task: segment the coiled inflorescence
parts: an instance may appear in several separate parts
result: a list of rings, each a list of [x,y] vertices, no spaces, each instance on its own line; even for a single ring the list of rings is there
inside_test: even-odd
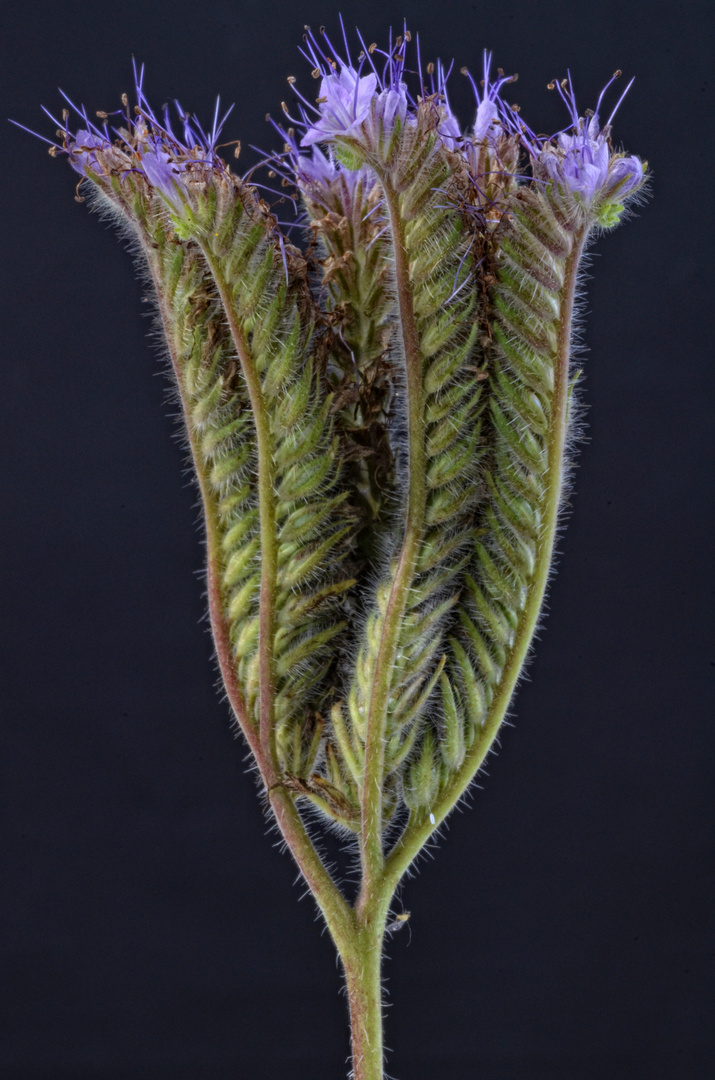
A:
[[[593,230],[611,228],[644,185],[645,167],[638,158],[613,150],[610,127],[623,95],[604,125],[599,117],[607,85],[592,112],[579,115],[570,75],[556,87],[570,113],[568,127],[552,138],[538,137],[501,95],[516,76],[491,75],[491,55],[484,53],[480,84],[464,69],[476,95],[473,123],[463,131],[450,106],[445,67],[423,61],[407,27],[383,49],[363,41],[354,60],[345,34],[339,51],[324,32],[306,31],[302,50],[318,86],[315,101],[289,78],[297,102],[283,106],[290,127],[276,124],[284,149],[267,157],[268,184],[236,175],[219,154],[220,109],[208,131],[181,108],[154,113],[135,70],[136,104],[91,120],[83,108],[75,130],[65,109],[49,152],[64,155],[79,175],[78,200],[88,192],[120,222],[148,269],[180,399],[204,509],[211,622],[224,685],[279,827],[327,921],[345,967],[352,1022],[354,1080],[383,1080],[380,957],[392,896],[406,870],[471,782],[497,736],[528,654],[545,596],[565,486],[575,381],[571,366],[572,324],[580,260]],[[348,903],[307,829],[318,821],[355,838],[361,873],[357,896]],[[273,212],[288,196],[300,215],[288,229]],[[289,236],[302,227],[308,240],[302,251]]]
[[[562,491],[573,387],[569,367],[572,309],[579,260],[592,228],[612,226],[645,180],[641,160],[612,150],[612,116],[601,126],[602,93],[594,113],[579,115],[570,78],[556,85],[569,111],[569,127],[553,138],[537,138],[501,94],[514,77],[491,74],[491,57],[485,52],[481,84],[464,69],[476,93],[473,125],[463,132],[449,104],[445,67],[423,62],[407,28],[383,50],[363,42],[354,61],[345,34],[340,50],[307,27],[303,46],[319,91],[314,101],[290,79],[297,103],[285,107],[284,149],[268,163],[302,209],[309,246],[304,254],[287,239],[262,188],[236,175],[218,153],[219,106],[209,132],[177,105],[178,120],[154,113],[136,75],[136,105],[91,121],[83,108],[75,131],[65,110],[51,152],[65,154],[88,188],[131,230],[148,264],[181,398],[206,514],[212,622],[227,690],[269,791],[283,790],[299,807],[310,801],[332,821],[359,835],[364,869],[382,863],[389,821],[403,829],[396,850],[424,840],[465,789],[496,735],[530,645],[547,582]]]

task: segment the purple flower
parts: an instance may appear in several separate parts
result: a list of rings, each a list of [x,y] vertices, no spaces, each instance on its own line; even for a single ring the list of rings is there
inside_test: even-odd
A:
[[[436,71],[437,76],[436,88],[432,68],[429,69],[432,85],[432,94],[436,97],[440,110],[440,120],[437,131],[444,145],[451,151],[457,150],[462,141],[462,133],[459,123],[450,106],[447,88],[447,83],[451,70],[445,72],[442,62],[438,60]]]
[[[324,205],[326,210],[332,208],[335,198],[340,202],[346,198],[352,199],[358,186],[362,184],[364,189],[370,190],[376,181],[375,173],[367,166],[354,170],[348,169],[336,160],[331,150],[326,154],[316,145],[312,146],[310,155],[302,154],[293,134],[280,131],[285,139],[286,153],[274,159],[274,168],[282,175],[285,168],[285,162],[289,162],[295,180],[306,196],[312,201]]]
[[[69,160],[72,167],[83,176],[87,168],[100,173],[103,171],[96,154],[95,150],[107,150],[111,144],[108,139],[100,134],[96,134],[87,129],[78,129],[73,138],[69,147]]]
[[[638,157],[613,154],[610,144],[611,125],[615,114],[632,84],[631,80],[604,125],[600,123],[599,113],[605,93],[620,74],[618,70],[600,93],[595,112],[587,119],[579,115],[570,73],[565,81],[550,83],[550,88],[556,87],[570,114],[572,127],[550,140],[540,140],[518,120],[522,141],[533,160],[537,177],[539,173],[565,187],[585,203],[620,202],[643,183],[644,175],[643,164]]]
[[[373,72],[363,77],[351,67],[343,66],[340,71],[323,77],[321,81],[319,99],[319,117],[307,130],[301,141],[301,146],[308,146],[321,141],[328,141],[337,136],[356,136],[362,124],[368,117],[377,86],[377,77]]]
[[[394,128],[396,120],[404,124],[408,108],[407,89],[405,83],[399,82],[395,88],[391,86],[381,92],[375,100],[375,117],[381,120],[386,131],[390,131]]]
[[[483,77],[480,90],[468,69],[463,68],[461,72],[469,78],[477,101],[477,107],[473,131],[473,139],[478,142],[488,138],[494,141],[497,135],[503,131],[500,119],[501,111],[504,107],[500,97],[501,88],[506,84],[516,81],[517,75],[505,76],[500,68],[496,81],[491,81],[491,67],[492,55],[484,49],[483,58]]]
[[[631,192],[641,186],[644,178],[644,169],[643,164],[637,156],[632,155],[627,157],[614,157],[611,162],[607,182],[604,191],[604,195],[610,198],[616,197],[621,200]]]
[[[590,203],[604,186],[608,177],[610,156],[608,142],[599,129],[597,115],[588,122],[578,119],[578,130],[572,135],[562,133],[557,136],[557,148],[553,150],[546,146],[540,156],[540,163],[553,180],[564,183],[574,193]]]
[[[462,140],[462,135],[460,126],[458,121],[448,106],[444,107],[445,117],[440,123],[438,129],[438,133],[444,144],[448,149],[453,151],[457,149]]]
[[[498,121],[499,111],[497,106],[491,98],[486,97],[479,103],[476,114],[474,128],[474,138],[478,141],[487,137],[491,132],[493,125]]]
[[[320,186],[328,186],[339,176],[340,168],[331,157],[326,156],[317,145],[313,145],[311,156],[300,155],[296,147],[294,152],[290,155],[294,171],[299,184],[312,184]]]
[[[322,142],[333,142],[337,139],[351,139],[375,153],[382,137],[390,137],[396,125],[408,122],[411,102],[403,78],[406,48],[411,35],[406,31],[393,42],[391,33],[387,51],[379,50],[374,46],[366,47],[358,32],[362,50],[356,67],[352,62],[343,27],[346,60],[334,48],[323,28],[320,28],[328,49],[327,53],[308,27],[303,54],[313,66],[313,76],[321,78],[319,95],[315,106],[296,90],[293,79],[289,80],[299,101],[300,118],[293,119],[284,104],[284,110],[293,124],[305,130],[299,142],[304,148]],[[373,55],[385,58],[381,70],[375,63]],[[371,71],[363,73],[368,64]]]
[[[180,187],[180,180],[181,166],[173,163],[171,157],[158,141],[154,139],[154,145],[143,151],[137,149],[137,156],[139,160],[139,168],[151,186],[157,190],[170,202],[177,207],[181,204]]]
[[[90,169],[103,182],[114,175],[123,180],[129,174],[139,175],[178,211],[188,194],[181,177],[189,170],[205,178],[226,170],[216,150],[221,130],[231,109],[219,120],[219,103],[217,99],[213,123],[207,134],[193,116],[190,120],[177,101],[176,106],[183,128],[183,141],[173,133],[167,107],[161,120],[153,112],[143,90],[143,67],[138,71],[135,64],[134,70],[137,105],[132,115],[129,110],[127,99],[123,98],[124,108],[112,114],[98,113],[105,120],[101,129],[90,119],[84,106],[79,108],[63,93],[66,102],[80,118],[81,126],[73,134],[69,125],[70,111],[64,108],[61,122],[45,109],[47,114],[57,126],[61,144],[39,137],[50,144],[52,154],[65,154],[73,168],[84,177]],[[118,117],[120,126],[110,128],[109,124],[114,117]]]

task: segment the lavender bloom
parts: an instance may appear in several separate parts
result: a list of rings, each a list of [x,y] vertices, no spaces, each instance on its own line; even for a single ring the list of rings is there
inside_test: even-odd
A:
[[[642,185],[644,177],[644,169],[643,164],[637,156],[632,155],[627,157],[614,157],[610,165],[607,183],[603,192],[604,196],[610,199],[614,198],[623,199],[630,193]]]
[[[96,172],[103,172],[102,167],[97,157],[96,150],[107,150],[111,144],[105,137],[86,129],[78,129],[69,148],[69,161],[72,167],[79,173],[84,175],[87,167]]]
[[[321,141],[328,141],[338,135],[356,136],[361,126],[368,116],[377,85],[377,76],[373,73],[363,77],[351,67],[343,66],[340,71],[323,77],[321,81],[319,101],[320,113],[318,120],[310,126],[301,141],[301,146],[309,146]]]
[[[114,114],[98,113],[105,121],[102,129],[90,120],[84,107],[77,108],[65,94],[66,103],[80,116],[82,124],[74,134],[69,127],[70,112],[65,108],[61,123],[45,109],[46,114],[57,124],[61,144],[39,137],[50,144],[52,154],[65,153],[73,169],[83,177],[90,171],[103,181],[114,175],[123,178],[129,174],[139,175],[176,210],[180,210],[187,196],[183,178],[189,171],[207,176],[226,170],[216,151],[217,141],[230,109],[219,122],[219,101],[217,101],[213,124],[208,134],[175,103],[184,128],[184,141],[175,137],[166,108],[162,122],[154,114],[143,91],[143,66],[139,72],[134,66],[136,101],[135,117],[130,115],[127,99],[123,98],[125,109]],[[124,126],[110,129],[108,123],[112,116],[119,116]]]
[[[437,66],[437,81],[435,86],[431,68],[427,70],[432,80],[432,93],[437,98],[441,112],[440,122],[437,129],[439,135],[446,148],[452,151],[456,151],[462,142],[462,132],[458,121],[451,108],[447,90],[447,83],[452,67],[446,73],[442,64],[439,60]]]
[[[364,190],[370,190],[377,180],[373,171],[368,165],[358,169],[349,169],[337,161],[331,149],[325,154],[317,144],[312,146],[310,155],[302,154],[293,132],[287,132],[275,125],[285,141],[285,152],[281,155],[277,155],[269,161],[276,173],[286,179],[293,178],[306,197],[312,202],[323,206],[326,211],[332,209],[337,198],[339,206],[353,198],[358,187],[362,185]],[[286,165],[290,166],[286,174]]]
[[[485,97],[478,105],[475,121],[474,130],[474,139],[479,140],[486,138],[495,122],[497,122],[499,113],[495,102],[491,98]]]
[[[157,140],[153,140],[155,144],[143,152],[137,152],[141,171],[151,186],[160,192],[169,202],[177,207],[181,204],[180,183],[181,167],[172,163],[170,156]]]
[[[382,91],[375,100],[375,116],[382,121],[386,131],[390,131],[394,128],[396,120],[404,124],[408,108],[407,89],[405,83],[399,82],[396,88],[390,87]]]
[[[438,132],[443,143],[448,149],[453,151],[457,149],[462,140],[462,135],[459,123],[447,104],[444,109],[446,115],[439,125]]]
[[[603,127],[600,123],[599,112],[604,95],[621,72],[617,71],[601,92],[595,111],[589,119],[579,116],[570,72],[566,81],[550,83],[550,88],[556,88],[569,111],[572,123],[569,131],[559,133],[554,140],[540,140],[518,120],[522,141],[533,160],[536,172],[562,185],[588,205],[595,203],[620,202],[642,184],[644,177],[643,163],[635,156],[626,157],[612,153],[610,142],[611,124],[618,109],[633,82],[629,83]]]
[[[477,102],[477,108],[472,138],[478,142],[488,138],[494,141],[503,130],[500,117],[503,107],[500,96],[501,88],[506,84],[516,81],[517,75],[505,76],[500,68],[496,81],[491,82],[491,68],[492,54],[484,49],[483,56],[483,78],[480,90],[468,69],[462,67],[462,73],[469,77]]]
[[[301,147],[309,147],[321,142],[333,142],[337,139],[346,139],[374,150],[383,136],[390,136],[398,123],[408,122],[411,102],[403,79],[406,45],[411,37],[407,31],[393,43],[391,38],[387,52],[378,49],[374,46],[366,47],[360,37],[362,49],[357,66],[353,65],[344,33],[346,60],[335,50],[325,32],[321,30],[331,54],[326,54],[311,31],[307,27],[305,56],[313,66],[313,75],[322,77],[316,108],[292,86],[301,103],[299,120],[292,118],[284,105],[284,111],[295,125],[304,129],[300,142]],[[385,57],[380,71],[372,58],[374,54]],[[366,64],[373,70],[362,74]]]
[[[590,202],[604,186],[608,177],[610,154],[607,140],[601,133],[597,119],[596,115],[587,123],[583,120],[578,120],[579,131],[572,135],[562,133],[557,136],[557,151],[545,149],[541,153],[540,162],[551,178],[557,182],[564,182],[571,191]]]
[[[332,158],[325,155],[317,145],[312,145],[312,156],[300,155],[296,147],[290,155],[295,175],[300,184],[312,184],[320,186],[329,186],[339,175],[340,167]]]

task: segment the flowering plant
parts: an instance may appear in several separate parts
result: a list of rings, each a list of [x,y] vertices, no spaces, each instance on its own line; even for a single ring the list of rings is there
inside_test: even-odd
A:
[[[513,77],[491,75],[491,56],[484,54],[481,85],[469,76],[476,96],[473,124],[463,131],[450,107],[445,68],[423,62],[407,28],[382,50],[361,40],[359,56],[306,28],[303,51],[319,84],[315,102],[290,79],[297,101],[278,130],[284,147],[264,161],[270,183],[257,182],[257,166],[239,177],[218,153],[223,125],[218,103],[210,131],[177,105],[178,122],[153,110],[144,92],[143,70],[135,73],[136,104],[91,120],[84,109],[64,110],[50,153],[65,156],[79,177],[78,199],[88,193],[130,233],[146,262],[181,401],[205,516],[209,605],[218,661],[233,714],[250,747],[269,808],[324,917],[343,963],[349,996],[355,1080],[383,1077],[381,962],[384,940],[409,918],[392,906],[401,879],[468,788],[496,739],[531,647],[551,570],[574,425],[576,377],[571,368],[572,326],[579,267],[590,236],[614,225],[643,187],[646,169],[639,159],[613,150],[610,119],[601,127],[602,94],[593,113],[579,115],[570,77],[556,86],[569,111],[569,126],[550,139],[536,135],[501,95]],[[344,894],[318,850],[320,830],[337,830],[361,875],[354,897]],[[300,215],[289,224],[276,216],[287,195]],[[303,250],[293,240],[296,229],[309,237]]]

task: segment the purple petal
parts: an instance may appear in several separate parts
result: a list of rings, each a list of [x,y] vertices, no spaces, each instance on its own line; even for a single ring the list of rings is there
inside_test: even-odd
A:
[[[486,137],[491,126],[498,117],[498,108],[494,101],[485,97],[478,106],[476,116],[474,128],[474,136],[478,141]]]

